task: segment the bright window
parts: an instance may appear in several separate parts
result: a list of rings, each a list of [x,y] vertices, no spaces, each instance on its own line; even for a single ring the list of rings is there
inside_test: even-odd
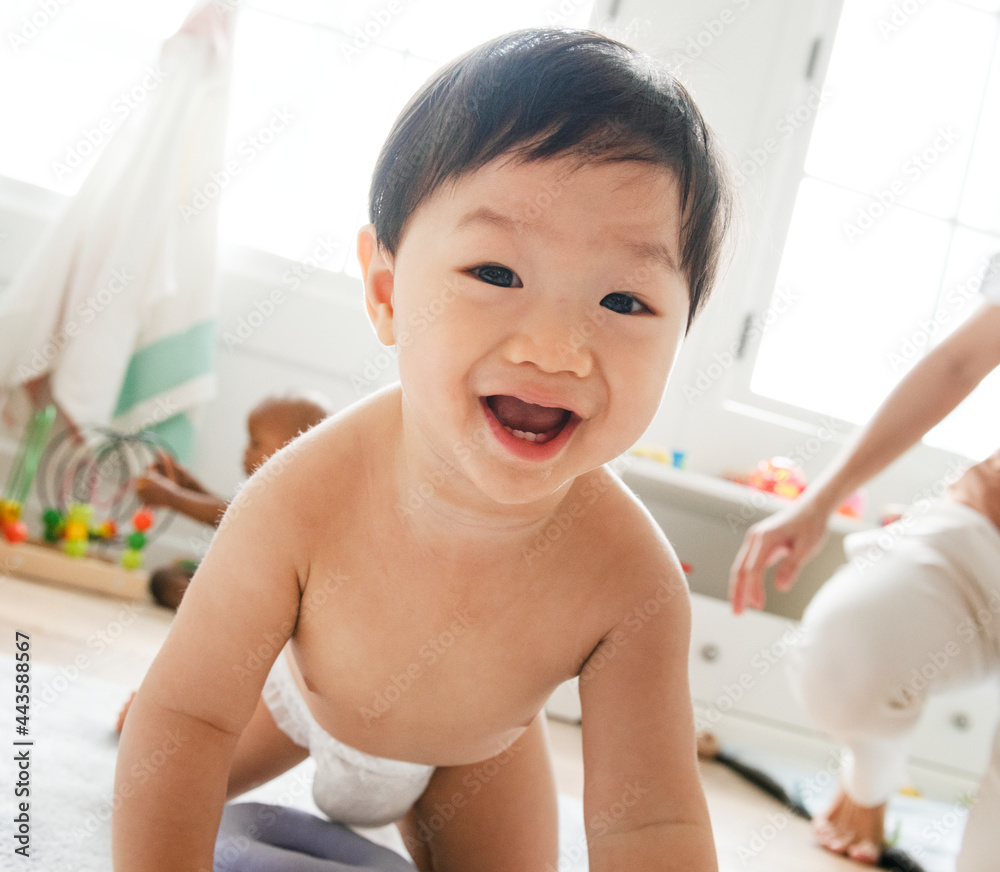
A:
[[[846,0],[824,85],[829,96],[819,108],[776,284],[796,301],[763,335],[750,386],[761,397],[858,423],[866,421],[895,384],[918,359],[967,317],[981,301],[974,288],[988,256],[1000,247],[1000,2],[888,4]],[[927,442],[972,457],[983,457],[1000,446],[1000,372],[995,372],[957,411],[927,436]]]
[[[243,0],[236,34],[226,154],[241,163],[241,171],[226,188],[221,199],[220,230],[223,239],[297,260],[313,250],[320,238],[337,243],[341,256],[323,263],[326,268],[355,270],[354,241],[358,227],[367,220],[367,189],[379,148],[405,101],[440,65],[489,38],[522,27],[554,24],[586,28],[594,0],[511,0],[479,7],[462,0],[382,0],[346,3],[341,0]],[[75,193],[108,137],[100,135],[100,122],[116,127],[130,111],[141,111],[144,100],[134,100],[127,114],[122,96],[153,82],[146,68],[155,64],[161,41],[178,28],[194,0],[158,0],[154,3],[134,3],[123,0],[73,0],[49,15],[36,0],[2,4],[0,31],[8,44],[0,49],[0,80],[18,85],[0,89],[0,113],[8,134],[0,138],[0,174],[68,195]],[[285,128],[263,148],[252,138],[279,112]]]

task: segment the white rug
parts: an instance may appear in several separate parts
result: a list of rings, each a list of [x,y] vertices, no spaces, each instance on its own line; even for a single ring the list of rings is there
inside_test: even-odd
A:
[[[13,706],[14,660],[5,656],[0,657],[0,801],[0,870],[15,872],[111,872],[110,823],[113,801],[113,775],[118,742],[112,726],[129,691],[118,685],[83,676],[71,681],[59,669],[32,663],[31,684],[35,690],[28,738],[35,743],[30,747],[30,856],[26,859],[13,853],[14,783],[17,777],[12,744],[16,737]],[[320,814],[311,799],[312,763],[308,760],[281,777],[242,796],[241,800],[282,803]],[[585,872],[587,865],[582,803],[577,797],[560,796],[560,843],[562,847],[558,872]],[[373,840],[406,854],[397,830],[392,825],[374,830],[359,830]]]

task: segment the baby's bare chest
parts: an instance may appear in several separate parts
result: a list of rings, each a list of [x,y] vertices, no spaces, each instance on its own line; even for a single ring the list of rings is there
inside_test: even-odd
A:
[[[559,573],[531,574],[515,563],[509,568],[460,567],[415,560],[394,546],[370,546],[318,557],[303,592],[297,628],[292,640],[293,674],[298,673],[308,703],[319,724],[338,739],[371,754],[442,765],[476,761],[493,754],[516,737],[544,705],[555,686],[575,674],[603,631],[586,601],[579,596],[582,580]]]

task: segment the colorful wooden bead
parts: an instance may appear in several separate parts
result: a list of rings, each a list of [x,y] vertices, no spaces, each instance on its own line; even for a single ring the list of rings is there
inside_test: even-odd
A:
[[[86,503],[75,503],[70,505],[68,512],[68,520],[82,523],[88,527],[93,514],[93,506]]]
[[[87,525],[83,522],[79,520],[70,520],[66,522],[64,534],[67,540],[81,540],[86,541],[88,537],[88,532]]]
[[[68,556],[75,557],[82,557],[86,555],[88,548],[88,543],[86,539],[68,539],[63,542],[63,550]]]
[[[23,542],[27,537],[27,525],[22,521],[17,520],[7,522],[3,524],[3,530],[4,536],[8,542],[15,543]]]
[[[153,525],[154,517],[152,511],[147,508],[141,508],[135,512],[132,519],[132,523],[136,530],[143,532],[149,529]]]
[[[114,537],[117,532],[117,526],[114,520],[108,519],[101,523],[97,530],[98,535],[102,538],[109,539]]]
[[[146,543],[146,537],[144,533],[140,531],[135,531],[128,536],[128,547],[137,551],[142,549]]]
[[[143,561],[143,557],[140,551],[130,548],[123,550],[121,557],[121,564],[124,568],[132,570],[140,568]]]

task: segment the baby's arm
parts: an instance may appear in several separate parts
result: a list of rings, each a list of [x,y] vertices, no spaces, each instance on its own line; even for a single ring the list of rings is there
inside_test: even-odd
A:
[[[211,872],[214,843],[226,794],[228,774],[236,741],[255,709],[268,670],[295,626],[300,598],[299,578],[305,578],[305,567],[297,564],[307,552],[301,539],[299,480],[303,477],[295,465],[268,463],[252,478],[234,502],[186,594],[166,640],[138,692],[124,726],[115,775],[115,810],[112,827],[115,872],[174,870]]]
[[[583,728],[585,824],[592,872],[628,869],[632,872],[715,872],[718,867],[708,812],[697,766],[694,723],[688,676],[690,605],[687,587],[675,556],[663,546],[645,549],[645,559],[630,560],[619,582],[624,595],[619,606],[622,617],[590,655],[580,675]]]
[[[156,462],[152,465],[153,470],[168,478],[183,488],[200,493],[211,493],[208,489],[203,486],[186,467],[181,464],[164,450],[158,450]]]
[[[217,526],[227,507],[227,503],[222,498],[210,493],[187,489],[156,472],[148,472],[135,480],[135,489],[138,496],[146,505],[173,509],[201,523]]]

